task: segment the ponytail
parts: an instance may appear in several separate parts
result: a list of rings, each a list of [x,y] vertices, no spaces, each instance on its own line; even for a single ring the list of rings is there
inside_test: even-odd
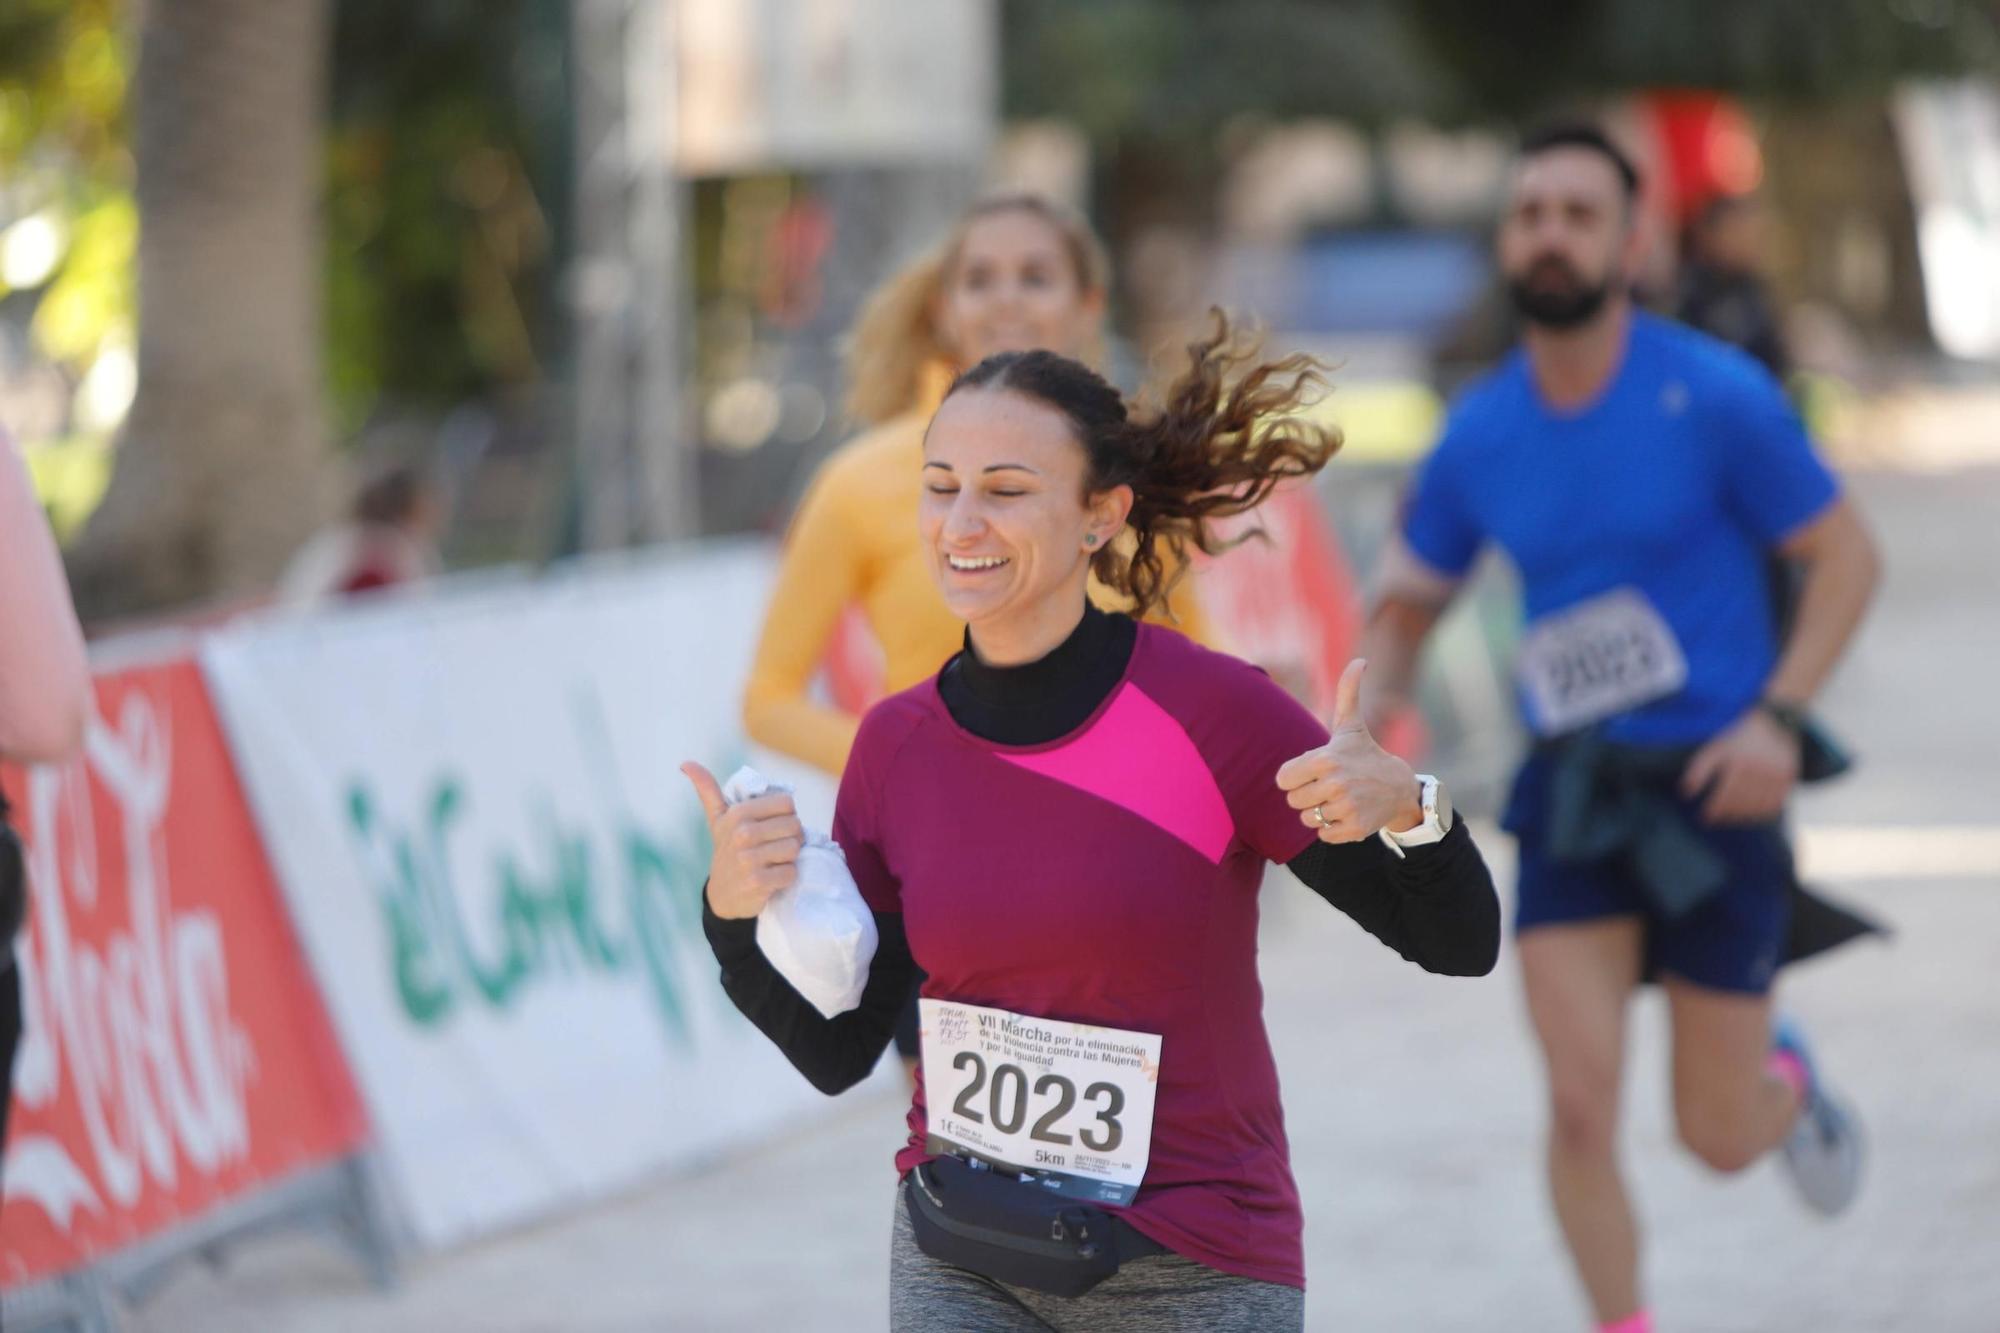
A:
[[[936,337],[933,316],[949,254],[941,248],[922,255],[886,279],[867,299],[859,316],[848,347],[849,392],[846,405],[850,418],[872,426],[909,410],[918,402],[924,369],[928,364],[949,359]]]

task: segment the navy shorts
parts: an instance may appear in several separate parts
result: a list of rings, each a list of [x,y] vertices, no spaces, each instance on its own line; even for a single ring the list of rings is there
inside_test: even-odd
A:
[[[1689,819],[1728,868],[1728,882],[1710,898],[1678,918],[1665,919],[1623,858],[1563,864],[1548,856],[1542,837],[1550,763],[1531,756],[1518,773],[1506,823],[1518,840],[1519,866],[1515,923],[1517,935],[1540,926],[1636,915],[1646,920],[1646,973],[1664,972],[1709,989],[1757,995],[1769,992],[1786,941],[1794,872],[1791,851],[1780,824],[1708,828],[1700,823],[1697,805],[1682,802]]]

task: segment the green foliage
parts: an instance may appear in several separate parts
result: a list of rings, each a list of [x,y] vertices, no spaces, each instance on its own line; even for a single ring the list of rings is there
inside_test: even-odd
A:
[[[88,365],[110,340],[129,339],[135,303],[135,263],[138,228],[137,210],[130,192],[110,188],[79,210],[72,221],[65,258],[44,290],[32,323],[38,349],[55,360],[74,365]]]
[[[108,343],[130,344],[133,320],[136,229],[131,193],[133,173],[123,113],[133,57],[119,0],[0,0],[0,175],[8,184],[10,213],[46,213],[63,243],[56,266],[37,285],[32,328],[41,353],[81,375]]]
[[[1528,115],[1571,97],[1654,87],[1704,88],[1765,100],[1815,102],[1879,96],[1907,77],[2000,69],[2000,11],[1984,0],[1674,0],[1557,0],[1537,6],[1500,6],[1480,0],[1412,0],[1405,11],[1426,48],[1488,111],[1509,116]]]
[[[0,164],[15,170],[32,157],[62,156],[69,168],[100,182],[130,179],[123,123],[124,96],[131,68],[131,54],[121,23],[124,7],[120,0],[0,0]]]
[[[1403,17],[1420,50],[1457,85],[1461,112],[1501,117],[1519,117],[1579,94],[1594,53],[1607,41],[1618,0],[1549,0],[1535,5],[1483,5],[1460,0],[1410,0]]]
[[[1448,122],[1518,118],[1579,97],[1658,87],[1706,87],[1764,99],[1816,100],[1878,95],[1900,78],[1923,74],[2000,69],[2000,11],[1988,0],[1542,0],[1530,5],[1474,0],[1003,0],[1004,108],[1010,117],[1055,116],[1072,120],[1102,146],[1141,136],[1193,153],[1212,151],[1216,127],[1237,116],[1335,116],[1368,124],[1403,115]]]
[[[326,196],[328,371],[336,421],[352,429],[380,403],[445,405],[529,382],[541,374],[556,339],[551,256],[557,200],[566,186],[562,6],[549,0],[340,0],[335,9]]]
[[[551,265],[567,186],[565,4],[552,0],[334,0],[325,167],[327,373],[334,416],[344,434],[383,403],[441,407],[529,382],[543,372],[558,340]],[[80,376],[108,343],[131,344],[134,311],[137,225],[125,100],[137,53],[132,0],[0,0],[0,165],[14,212],[49,210],[66,242],[62,260],[37,292],[33,328],[40,351]]]
[[[67,542],[78,532],[101,499],[109,483],[113,454],[101,439],[82,436],[69,436],[46,441],[25,454],[32,482],[59,541]]]
[[[1234,116],[1338,116],[1369,122],[1401,114],[1436,115],[1450,106],[1451,92],[1396,15],[1400,6],[1390,0],[1242,0],[1220,5],[1204,0],[1003,0],[1003,105],[1009,117],[1057,116],[1073,121],[1099,142],[1134,134],[1173,140],[1195,150],[1213,138],[1217,125]]]

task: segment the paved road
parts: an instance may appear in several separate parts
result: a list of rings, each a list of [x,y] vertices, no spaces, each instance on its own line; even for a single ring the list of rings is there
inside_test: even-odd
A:
[[[1827,709],[1866,761],[1861,775],[1801,803],[1809,861],[1818,877],[1894,925],[1893,946],[1864,945],[1787,978],[1785,1000],[1819,1032],[1822,1060],[1857,1096],[1874,1135],[1873,1177],[1855,1211],[1834,1225],[1807,1218],[1770,1164],[1720,1182],[1674,1148],[1666,1105],[1662,1010],[1651,996],[1637,1005],[1628,1145],[1650,1246],[1649,1277],[1662,1329],[1678,1333],[1989,1333],[2000,1328],[2000,838],[2000,709],[1992,700],[2000,637],[2000,469],[1927,477],[1876,475],[1859,484],[1891,557],[1888,593]],[[1540,1333],[1585,1325],[1541,1198],[1537,1161],[1541,1111],[1514,970],[1481,982],[1435,980],[1407,966],[1281,877],[1268,886],[1264,955],[1269,1014],[1308,1221],[1309,1327],[1334,1333]],[[856,1092],[835,1116],[789,1142],[561,1219],[413,1264],[395,1295],[376,1295],[340,1255],[306,1240],[270,1240],[244,1250],[221,1275],[191,1268],[131,1319],[143,1333],[280,1333],[699,1329],[874,1330],[885,1325],[885,1250],[899,1109],[891,1092]]]

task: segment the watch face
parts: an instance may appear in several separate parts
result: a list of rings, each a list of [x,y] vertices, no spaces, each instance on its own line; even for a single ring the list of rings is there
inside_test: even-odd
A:
[[[1442,781],[1437,781],[1434,786],[1435,798],[1435,811],[1440,832],[1449,833],[1454,823],[1454,813],[1449,793]]]

